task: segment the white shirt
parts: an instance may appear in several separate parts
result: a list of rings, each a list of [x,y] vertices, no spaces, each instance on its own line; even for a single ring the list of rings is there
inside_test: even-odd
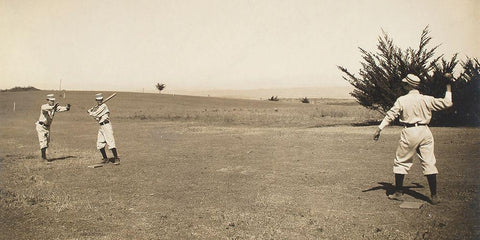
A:
[[[56,112],[60,112],[67,111],[67,108],[62,106],[57,106],[56,110],[54,112],[54,106],[50,106],[48,103],[42,105],[40,114],[38,122],[43,122],[43,123],[48,126],[52,123],[53,119],[54,116]]]
[[[453,105],[452,100],[452,93],[447,91],[444,98],[435,98],[431,96],[426,95],[422,95],[419,91],[414,89],[407,94],[398,98],[391,109],[387,112],[385,117],[379,126],[380,129],[382,129],[391,123],[395,119],[399,116],[399,120],[401,123],[412,124],[418,123],[421,124],[429,124],[432,116],[432,111],[437,111],[445,109]]]
[[[98,106],[96,110],[90,111],[92,110],[88,110],[90,116],[91,116],[96,119],[99,123],[101,123],[107,120],[109,120],[109,110],[106,104],[104,103],[102,103],[102,104]]]

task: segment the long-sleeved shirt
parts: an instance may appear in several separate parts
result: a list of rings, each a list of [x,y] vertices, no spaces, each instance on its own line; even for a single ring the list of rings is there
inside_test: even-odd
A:
[[[108,106],[104,103],[103,103],[97,107],[95,111],[95,109],[88,110],[89,115],[93,117],[97,121],[100,123],[102,123],[109,119],[109,111]]]
[[[68,107],[61,106],[57,106],[57,107],[54,112],[54,106],[52,106],[47,103],[42,105],[38,122],[43,122],[46,126],[50,126],[53,120],[54,116],[56,112],[61,112],[69,110],[66,108]]]
[[[399,122],[407,124],[426,124],[430,123],[432,115],[432,111],[437,111],[445,109],[453,105],[452,100],[452,92],[447,91],[444,98],[435,98],[431,96],[425,95],[420,94],[418,90],[412,90],[407,94],[398,98],[391,109],[387,113],[383,120],[378,127],[382,129],[387,126],[395,119],[399,116]]]

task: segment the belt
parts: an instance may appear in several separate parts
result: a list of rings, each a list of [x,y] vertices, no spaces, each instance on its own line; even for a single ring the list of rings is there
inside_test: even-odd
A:
[[[98,124],[103,125],[110,123],[109,122],[109,120],[105,120],[105,121]]]
[[[404,127],[407,128],[421,126],[427,126],[427,124],[423,123],[414,123],[412,124],[408,123],[404,123]]]
[[[39,124],[43,126],[48,127],[50,126],[45,123],[40,121],[38,121],[38,125]]]

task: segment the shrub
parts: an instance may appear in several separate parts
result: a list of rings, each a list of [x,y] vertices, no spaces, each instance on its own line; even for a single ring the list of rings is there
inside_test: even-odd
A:
[[[160,94],[161,92],[161,91],[165,89],[166,86],[167,85],[158,83],[155,85],[157,89],[159,92]]]
[[[393,105],[397,98],[407,93],[401,80],[409,73],[419,76],[422,80],[420,91],[424,94],[431,95],[435,97],[444,97],[446,86],[449,80],[443,74],[451,73],[458,64],[457,53],[449,60],[445,60],[443,56],[434,57],[437,46],[429,49],[428,45],[430,41],[428,26],[422,32],[418,49],[409,48],[402,51],[384,31],[382,36],[378,38],[377,52],[375,53],[359,48],[362,54],[361,68],[358,77],[343,67],[337,66],[344,74],[343,78],[356,88],[350,93],[362,106],[379,112],[384,115]],[[448,110],[434,113],[431,123],[435,125],[452,125],[479,124],[479,78],[479,65],[477,59],[469,59],[462,63],[463,73],[452,85],[454,107]]]
[[[279,101],[278,96],[273,96],[268,99],[270,101]]]

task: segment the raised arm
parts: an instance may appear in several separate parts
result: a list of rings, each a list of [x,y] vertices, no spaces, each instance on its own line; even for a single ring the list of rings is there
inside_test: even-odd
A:
[[[430,102],[428,106],[432,111],[437,111],[445,109],[450,107],[453,106],[452,98],[451,85],[449,84],[446,85],[446,90],[445,97],[443,98],[434,98],[432,97]]]

